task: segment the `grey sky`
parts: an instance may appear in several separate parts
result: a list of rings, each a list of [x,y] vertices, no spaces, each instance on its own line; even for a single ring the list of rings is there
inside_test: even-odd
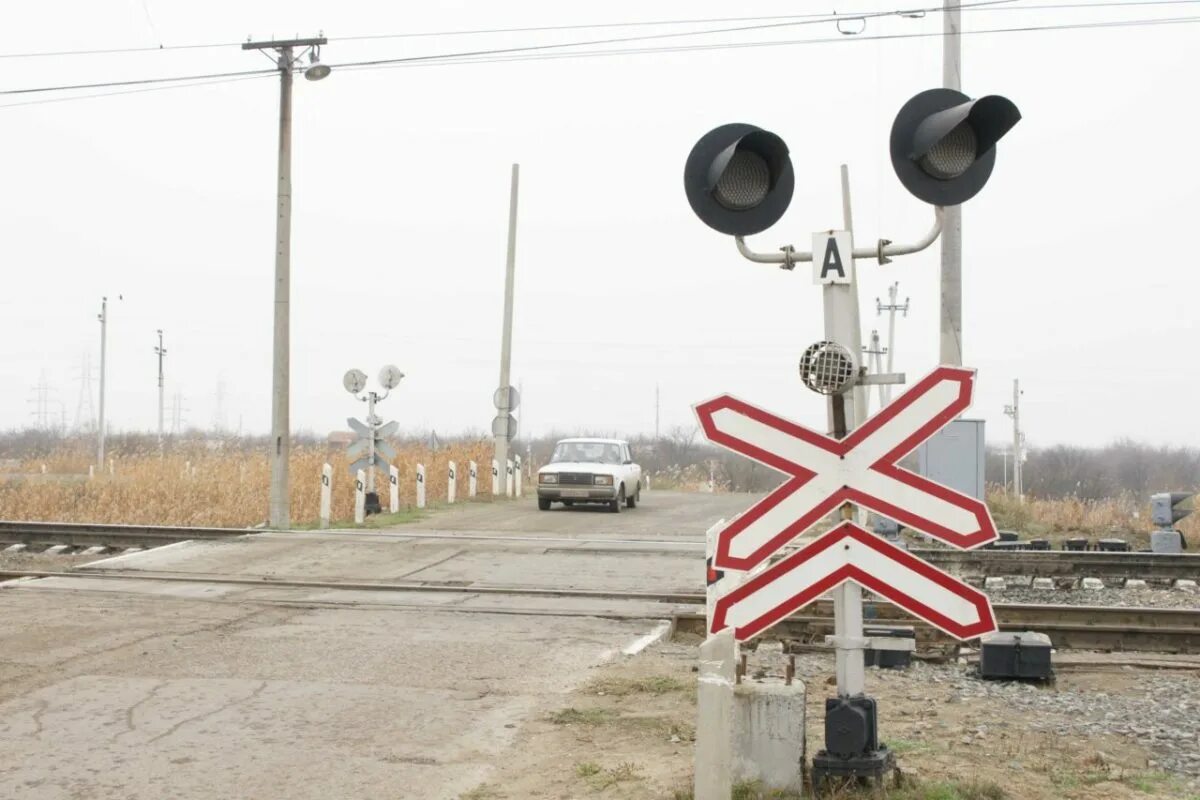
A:
[[[807,273],[753,265],[693,217],[682,192],[682,163],[695,138],[721,122],[747,121],[780,133],[791,147],[798,189],[784,221],[751,241],[760,250],[809,245],[811,230],[839,226],[838,164],[850,164],[858,242],[913,239],[927,230],[933,211],[905,193],[887,162],[886,139],[893,114],[910,95],[941,82],[939,38],[859,42],[826,24],[675,40],[663,44],[838,38],[826,44],[352,71],[338,70],[320,84],[297,81],[294,172],[293,427],[327,431],[363,409],[340,389],[342,372],[396,362],[409,376],[382,411],[408,428],[486,429],[497,374],[509,168],[522,163],[513,374],[523,385],[531,430],[651,432],[655,383],[661,386],[663,428],[692,423],[691,404],[725,391],[815,426],[824,425],[823,401],[800,386],[795,365],[803,347],[821,336],[820,294]],[[1191,244],[1200,195],[1194,94],[1196,24],[965,37],[963,86],[969,94],[1003,93],[1019,104],[1025,120],[1002,142],[992,181],[964,210],[965,363],[980,370],[974,415],[988,419],[990,440],[1006,438],[1012,377],[1025,386],[1024,421],[1031,443],[1103,443],[1118,437],[1197,445],[1194,302],[1200,291]],[[85,351],[97,366],[99,296],[126,297],[111,304],[109,404],[114,429],[153,429],[156,411],[155,327],[167,331],[168,398],[180,389],[192,424],[212,425],[218,379],[226,381],[228,424],[264,433],[269,423],[271,287],[278,79],[266,79],[0,109],[6,145],[0,236],[0,429],[28,424],[30,390],[43,370],[73,422],[80,388],[74,379]],[[259,1],[168,4],[137,0],[24,5],[0,30],[0,53],[223,41],[321,31],[331,37],[420,31],[830,11],[829,3],[620,2],[586,6],[551,2],[400,4]],[[6,60],[0,89],[270,67],[262,56],[233,47],[158,53]],[[885,267],[859,262],[865,338],[875,324],[874,299],[895,279],[914,310],[898,323],[897,367],[916,377],[934,366],[937,353],[937,247]],[[641,28],[328,43],[322,54],[329,63],[651,33]],[[1200,5],[964,12],[965,29],[1200,15]],[[863,36],[940,30],[940,14],[871,19]],[[838,0],[838,12],[901,8],[887,0]],[[0,97],[0,104],[50,98]]]

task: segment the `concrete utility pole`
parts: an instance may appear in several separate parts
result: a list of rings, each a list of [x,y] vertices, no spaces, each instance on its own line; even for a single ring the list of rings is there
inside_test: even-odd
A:
[[[882,356],[888,351],[881,346],[878,330],[872,329],[870,339],[870,343],[864,346],[864,350],[871,372],[878,375],[883,373],[882,362]],[[885,384],[878,384],[880,409],[886,404],[885,393]],[[869,411],[869,393],[867,406],[864,410],[864,415]]]
[[[498,416],[507,421],[513,406],[512,399],[509,395],[514,291],[516,235],[519,179],[519,164],[513,164],[511,172],[510,205],[507,251],[502,340],[500,366]],[[495,433],[495,458],[500,470],[505,470],[508,458],[509,444],[512,432],[506,429]],[[506,481],[502,480],[493,486],[499,490],[495,494],[506,494]]]
[[[107,296],[102,298],[102,309],[98,317],[101,328],[101,351],[99,385],[99,409],[98,432],[97,465],[102,472],[105,462],[105,442],[106,430],[105,407],[106,372],[106,339],[107,317]]]
[[[161,448],[163,443],[164,435],[164,358],[167,352],[163,344],[163,333],[162,329],[157,329],[158,340],[158,344],[155,348],[155,352],[158,357],[158,425],[157,432],[158,442]]]
[[[271,476],[269,500],[269,525],[274,528],[290,528],[288,459],[290,451],[290,279],[292,86],[298,59],[294,55],[296,47],[312,52],[312,64],[305,72],[306,79],[319,80],[329,75],[329,67],[317,63],[317,48],[327,42],[324,36],[316,38],[251,42],[242,43],[243,50],[274,50],[277,54],[277,65],[281,76],[280,99],[275,263],[274,316],[272,390]]]
[[[660,437],[660,393],[658,384],[656,384],[655,391],[655,441],[657,442]]]
[[[877,315],[886,310],[889,314],[888,340],[885,352],[887,356],[886,372],[890,374],[893,370],[895,343],[895,321],[896,311],[901,311],[906,317],[909,307],[910,299],[906,298],[904,305],[897,304],[898,290],[898,282],[893,284],[888,288],[889,303],[885,305],[877,297]],[[891,400],[892,384],[881,384],[881,391],[882,405],[886,406]]]
[[[941,264],[940,277],[941,295],[939,364],[961,366],[963,362],[962,325],[962,229],[961,206],[954,205],[945,207],[941,240]],[[943,88],[961,91],[961,0],[944,0],[943,21]]]
[[[1005,406],[1005,414],[1011,417],[1013,421],[1013,478],[1014,494],[1019,502],[1023,502],[1022,467],[1023,436],[1020,427],[1020,400],[1019,379],[1013,379],[1013,404]]]

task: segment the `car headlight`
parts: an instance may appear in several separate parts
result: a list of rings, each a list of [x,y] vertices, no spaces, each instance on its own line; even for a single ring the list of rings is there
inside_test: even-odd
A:
[[[558,474],[539,474],[539,482],[547,484],[558,484]]]
[[[613,485],[613,480],[612,476],[604,475],[596,475],[594,478],[594,485],[609,486]]]

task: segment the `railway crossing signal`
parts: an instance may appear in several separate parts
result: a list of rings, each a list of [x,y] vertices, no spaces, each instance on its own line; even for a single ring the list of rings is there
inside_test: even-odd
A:
[[[365,514],[381,514],[382,508],[375,486],[375,469],[389,470],[390,460],[396,459],[396,450],[385,440],[397,431],[398,423],[394,421],[386,424],[375,413],[376,404],[389,396],[391,390],[399,384],[405,375],[394,365],[385,365],[377,378],[386,391],[381,395],[374,391],[367,392],[363,397],[357,397],[366,387],[367,377],[361,370],[351,369],[343,377],[344,388],[350,393],[369,405],[365,423],[352,417],[347,419],[347,424],[360,438],[349,446],[348,455],[353,460],[348,469],[352,476],[357,476],[360,470],[365,472]]]
[[[1010,100],[996,94],[975,99],[952,89],[939,88],[921,92],[912,98],[901,108],[893,124],[890,140],[890,155],[896,174],[907,190],[917,198],[934,205],[949,206],[961,204],[979,192],[989,179],[996,158],[995,145],[1021,118],[1020,112]]]
[[[721,126],[709,132],[696,143],[686,162],[684,177],[687,198],[698,217],[706,224],[720,232],[737,236],[751,235],[767,229],[781,217],[790,203],[794,188],[794,175],[786,144],[779,136],[752,125],[735,123]]]

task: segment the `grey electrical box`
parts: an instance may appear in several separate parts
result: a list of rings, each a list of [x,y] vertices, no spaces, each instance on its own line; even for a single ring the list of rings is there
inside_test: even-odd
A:
[[[980,500],[985,500],[984,461],[985,455],[984,420],[959,419],[951,422],[939,432],[918,447],[918,472],[929,479]]]

